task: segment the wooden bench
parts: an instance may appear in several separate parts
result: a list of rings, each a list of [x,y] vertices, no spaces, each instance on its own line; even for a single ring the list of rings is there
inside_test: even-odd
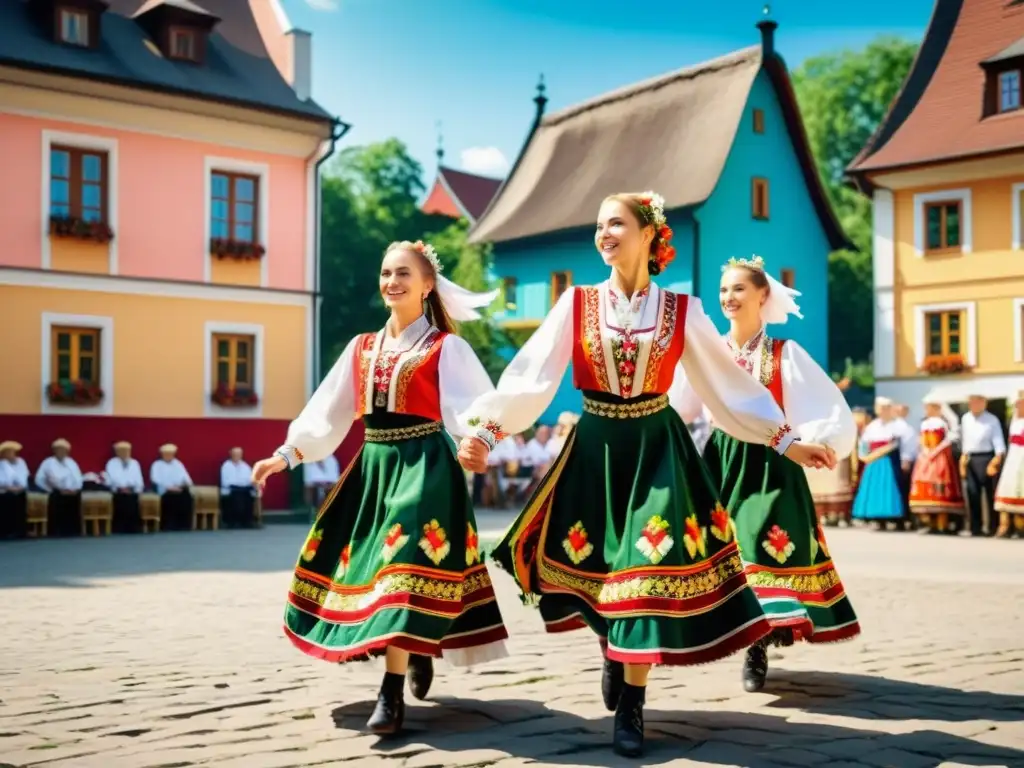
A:
[[[48,533],[48,507],[49,499],[48,494],[30,491],[27,495],[27,528],[29,537],[46,537]]]
[[[215,486],[196,486],[192,488],[193,504],[193,519],[192,526],[193,530],[215,530],[219,529],[220,511],[220,488]]]
[[[161,519],[161,497],[155,493],[142,493],[139,498],[139,509],[143,533],[156,532],[160,531]]]
[[[90,529],[93,536],[110,535],[113,521],[113,497],[110,492],[102,491],[88,491],[81,494],[81,536],[87,536]]]

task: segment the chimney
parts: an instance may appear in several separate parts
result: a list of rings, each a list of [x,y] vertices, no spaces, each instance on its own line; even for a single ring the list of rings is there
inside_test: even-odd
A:
[[[290,84],[299,99],[305,101],[311,97],[312,59],[312,48],[311,33],[293,27],[285,35],[289,42],[289,47],[291,55],[291,71]]]
[[[770,18],[770,6],[766,4],[762,11],[764,18],[757,25],[761,33],[762,51],[762,58],[766,59],[775,55],[775,48],[774,33],[778,26],[777,22]]]

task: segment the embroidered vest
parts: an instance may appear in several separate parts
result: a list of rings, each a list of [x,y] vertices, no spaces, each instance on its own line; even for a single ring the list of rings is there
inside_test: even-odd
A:
[[[609,379],[607,353],[602,334],[601,309],[602,298],[599,288],[578,286],[573,289],[573,384],[576,389],[606,392],[613,392]],[[664,394],[670,390],[676,367],[684,351],[686,314],[689,296],[660,290],[653,339],[649,341],[650,351],[643,370],[635,370],[636,375],[643,375],[642,394]],[[623,363],[636,366],[644,360],[644,354],[637,354],[634,362],[613,359],[613,368]]]
[[[786,340],[771,338],[766,336],[763,343],[759,376],[759,382],[770,391],[776,403],[781,409],[785,410],[783,389],[782,364],[782,352]]]
[[[440,353],[446,333],[433,329],[413,349],[395,357],[379,351],[375,354],[377,333],[362,334],[358,343],[355,359],[356,417],[360,417],[373,410],[386,410],[390,412],[420,416],[435,421],[441,421],[439,370]]]

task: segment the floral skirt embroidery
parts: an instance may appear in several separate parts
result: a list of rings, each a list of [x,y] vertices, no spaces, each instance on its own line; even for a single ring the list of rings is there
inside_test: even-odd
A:
[[[831,642],[851,638],[860,633],[859,623],[829,554],[827,543],[817,516],[804,469],[766,446],[744,443],[716,429],[705,449],[704,457],[709,471],[721,490],[721,496],[733,518],[737,539],[748,579],[773,627],[790,630],[795,638],[815,642]]]
[[[1024,515],[1024,447],[1016,444],[1010,444],[997,485],[994,506],[997,511]]]
[[[454,664],[479,663],[504,656],[506,633],[486,566],[481,561],[475,520],[463,473],[456,460],[451,439],[440,429],[423,435],[421,418],[390,414],[368,416],[367,427],[377,430],[399,430],[394,441],[365,443],[325,501],[301,551],[290,588],[285,614],[285,633],[298,648],[309,655],[334,662],[361,660],[380,654],[390,645],[418,654],[445,658]]]
[[[916,460],[912,474],[909,501],[911,511],[917,515],[940,514],[953,514],[962,515],[966,513],[959,470],[951,448],[947,447],[935,456],[927,457],[922,454]]]
[[[641,407],[631,419],[585,411],[546,477],[491,557],[513,575],[528,600],[537,599],[548,632],[560,632],[589,626],[608,642],[608,657],[624,662],[687,665],[713,661],[745,648],[767,634],[771,628],[745,578],[728,513],[719,503],[712,483],[684,424],[673,409]],[[627,401],[607,395],[585,394],[614,408],[644,402],[639,398]]]

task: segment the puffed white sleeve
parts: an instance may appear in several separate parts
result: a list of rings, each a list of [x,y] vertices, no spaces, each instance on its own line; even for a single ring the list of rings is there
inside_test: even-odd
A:
[[[443,340],[439,363],[439,380],[441,413],[445,428],[451,435],[460,438],[472,433],[466,422],[468,418],[465,414],[475,401],[486,394],[493,392],[495,388],[486,370],[469,343],[459,336],[449,335]]]
[[[691,424],[704,416],[704,405],[689,382],[681,363],[678,363],[675,370],[673,381],[668,393],[670,406],[675,409],[686,424]]]
[[[839,388],[825,372],[795,341],[788,340],[783,343],[781,366],[783,382],[783,400],[787,419],[793,426],[801,440],[830,446],[839,460],[848,457],[856,447],[856,425],[852,412]]]
[[[699,299],[691,296],[688,301],[685,329],[685,344],[681,362],[688,383],[707,408],[716,426],[740,441],[768,445],[782,455],[796,437],[786,420],[785,415],[768,390],[754,379],[736,363],[719,333],[703,309]]]
[[[570,362],[573,342],[572,313],[574,290],[566,290],[539,327],[518,352],[503,373],[495,389],[482,395],[473,402],[462,419],[464,426],[463,434],[478,437],[492,449],[505,436],[520,433],[531,427],[553,400]]]
[[[349,431],[354,420],[356,403],[354,365],[359,336],[351,340],[297,418],[290,424],[285,443],[275,452],[287,461],[289,468],[293,469],[304,461],[311,462],[319,461],[334,453]]]

